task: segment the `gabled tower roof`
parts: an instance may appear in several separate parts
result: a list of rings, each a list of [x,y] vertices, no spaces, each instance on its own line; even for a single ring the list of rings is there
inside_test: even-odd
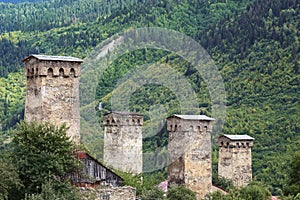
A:
[[[168,119],[174,117],[175,117],[186,120],[197,120],[210,121],[214,121],[214,118],[211,118],[205,115],[180,115],[174,114],[176,115],[173,115],[167,118]]]
[[[254,138],[249,136],[250,135],[231,135],[226,134],[219,136],[221,137],[223,136],[233,141],[240,140],[247,140],[251,141],[255,139]]]
[[[82,63],[84,61],[78,58],[67,56],[53,56],[38,54],[33,54],[29,56],[22,60],[24,62],[25,62],[30,59],[33,58],[35,58],[39,60],[48,61],[57,61],[74,62],[78,62]]]

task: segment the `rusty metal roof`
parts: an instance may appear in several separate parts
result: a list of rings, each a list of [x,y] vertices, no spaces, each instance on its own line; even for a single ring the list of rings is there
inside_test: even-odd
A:
[[[226,137],[231,140],[254,140],[254,138],[249,136],[250,135],[231,135],[226,134],[222,135],[222,136]]]
[[[45,55],[33,54],[29,56],[24,59],[23,58],[23,62],[27,61],[28,59],[35,58],[39,60],[50,61],[57,61],[74,62],[82,62],[84,61],[78,58],[67,56],[53,56]]]
[[[173,117],[176,117],[187,120],[198,120],[213,121],[214,119],[215,118],[211,118],[205,115],[173,115],[167,118]]]

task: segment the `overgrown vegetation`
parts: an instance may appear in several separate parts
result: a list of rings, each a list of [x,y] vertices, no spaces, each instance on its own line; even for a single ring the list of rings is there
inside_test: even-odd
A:
[[[223,194],[222,192],[218,191],[215,192],[208,195],[207,196],[208,199],[215,200],[257,200],[255,199],[264,200],[269,200],[271,197],[271,193],[262,185],[258,183],[252,182],[254,183],[250,183],[248,186],[240,188],[241,189],[236,188],[232,188],[228,193],[229,194]]]
[[[17,130],[13,132],[13,142],[3,150],[0,157],[1,161],[1,178],[0,183],[1,187],[0,194],[1,199],[52,199],[56,199],[60,198],[67,199],[81,199],[75,196],[76,190],[68,183],[67,173],[71,171],[76,170],[78,165],[76,160],[73,155],[75,148],[74,144],[69,139],[66,135],[66,126],[56,127],[48,123],[43,124],[21,122],[18,126]]]

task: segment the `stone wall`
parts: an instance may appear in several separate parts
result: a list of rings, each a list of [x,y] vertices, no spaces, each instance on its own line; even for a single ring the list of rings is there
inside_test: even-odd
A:
[[[25,109],[25,120],[28,121],[49,122],[59,126],[65,123],[69,129],[66,134],[70,136],[75,143],[79,143],[80,139],[80,121],[79,98],[79,86],[80,62],[71,62],[50,60],[40,60],[34,57],[32,57],[24,62],[25,68],[25,75],[27,79],[27,85]]]
[[[188,188],[196,192],[197,194],[197,199],[201,199],[205,197],[205,195],[211,191],[212,184],[211,139],[211,131],[212,127],[210,121],[188,120],[182,119],[175,117],[170,117],[167,122],[167,126],[169,133],[169,141],[168,148],[169,154],[168,177],[170,185],[175,184],[184,184]]]
[[[89,188],[80,188],[80,191],[83,196],[83,200],[136,200],[136,189],[128,186],[123,186],[125,187],[109,187]]]
[[[119,170],[126,172],[130,172],[134,174],[141,173],[143,169],[142,138],[142,134],[143,116],[139,114],[135,113],[117,112],[113,112],[104,116],[104,123],[105,127],[104,138],[104,160],[105,164]]]

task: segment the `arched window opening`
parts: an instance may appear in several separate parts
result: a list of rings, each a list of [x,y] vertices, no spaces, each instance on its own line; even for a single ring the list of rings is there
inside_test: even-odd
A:
[[[47,72],[47,75],[51,77],[53,76],[53,69],[51,68],[49,68]]]
[[[64,76],[64,70],[65,69],[61,68],[59,70],[59,76],[62,77]]]
[[[191,125],[190,127],[190,131],[193,131],[193,126]]]
[[[70,76],[73,77],[75,76],[75,72],[74,68],[71,68],[70,72]]]
[[[38,75],[38,68],[36,68],[36,75]]]

